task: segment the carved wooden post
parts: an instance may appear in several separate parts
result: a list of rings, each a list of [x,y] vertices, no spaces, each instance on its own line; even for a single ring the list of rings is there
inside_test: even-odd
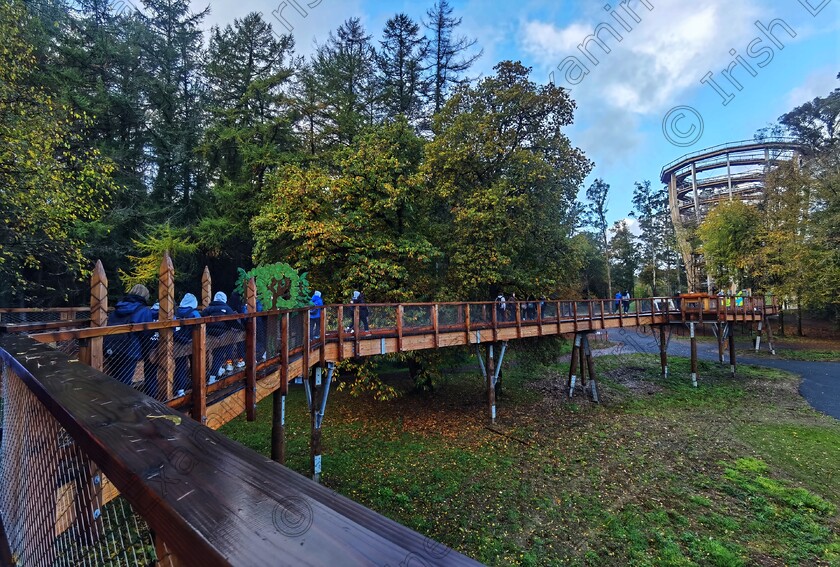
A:
[[[256,317],[251,317],[246,320],[246,353],[245,357],[246,369],[246,386],[245,393],[246,417],[248,421],[254,421],[256,418],[256,366],[257,362],[256,355]],[[245,297],[248,314],[254,314],[257,312],[256,305],[256,289],[255,280],[252,276],[247,282],[245,292]]]
[[[103,327],[107,325],[108,311],[108,281],[101,260],[98,259],[91,278],[91,286],[90,313],[91,327]],[[103,347],[103,337],[94,337],[90,339],[89,347],[90,349],[90,366],[100,371],[104,370]]]
[[[209,306],[209,305],[212,300],[212,281],[209,269],[209,267],[205,266],[202,276],[201,293],[201,302],[202,310]]]
[[[158,387],[164,386],[162,391],[150,394],[160,399],[167,400],[173,399],[174,365],[174,353],[173,328],[160,329],[156,360],[157,358]],[[158,292],[159,310],[158,321],[172,321],[174,317],[174,307],[175,299],[174,279],[175,273],[170,254],[166,252],[162,260],[159,273],[159,288]]]
[[[667,379],[668,375],[667,344],[666,339],[665,326],[664,324],[659,326],[660,346],[661,375]]]

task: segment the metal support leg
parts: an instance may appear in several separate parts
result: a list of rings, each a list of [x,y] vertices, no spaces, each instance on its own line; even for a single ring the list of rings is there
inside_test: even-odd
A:
[[[660,349],[661,373],[664,378],[668,378],[667,342],[666,342],[665,325],[660,325],[659,329],[660,339]]]
[[[732,377],[734,377],[736,373],[736,353],[735,348],[734,333],[732,329],[730,329],[729,337],[728,337],[730,356],[730,369]]]
[[[594,359],[591,350],[587,334],[583,338],[583,344],[581,348],[585,350],[586,359],[589,375],[589,383],[591,387],[591,394],[593,402],[599,403],[599,395],[595,370]]]
[[[762,332],[763,332],[763,323],[764,322],[760,321],[757,324],[757,331],[755,341],[755,352],[759,352],[760,345]]]
[[[695,330],[695,322],[689,322],[690,332],[691,356],[691,381],[693,387],[697,387],[697,342]]]
[[[765,324],[767,335],[767,339],[768,347],[771,353],[771,354],[775,355],[775,351],[772,342],[773,336],[771,327],[768,319],[765,318]]]
[[[487,351],[486,374],[486,380],[488,401],[491,423],[495,425],[496,415],[496,408],[495,389],[493,381],[495,373],[494,346],[492,343],[488,345]]]
[[[569,398],[573,397],[574,390],[576,385],[576,375],[578,359],[578,350],[581,338],[580,334],[576,334],[571,355],[568,383]]]

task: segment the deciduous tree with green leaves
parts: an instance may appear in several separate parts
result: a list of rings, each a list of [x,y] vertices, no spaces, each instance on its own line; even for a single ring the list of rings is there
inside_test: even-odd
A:
[[[495,74],[484,79],[475,87],[463,86],[448,102],[436,117],[434,125],[435,139],[427,145],[424,168],[436,209],[431,233],[435,244],[445,255],[437,270],[441,289],[437,296],[443,299],[489,299],[500,287],[535,295],[548,294],[559,286],[577,280],[580,263],[569,241],[575,223],[575,196],[591,165],[582,152],[571,144],[562,130],[572,123],[574,104],[566,91],[551,84],[539,86],[530,80],[530,70],[517,62],[506,61],[495,66]]]

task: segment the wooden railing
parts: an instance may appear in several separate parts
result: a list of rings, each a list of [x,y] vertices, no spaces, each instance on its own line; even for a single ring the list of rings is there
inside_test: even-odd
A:
[[[0,539],[0,559],[8,565],[150,564],[215,565],[387,565],[412,564],[477,565],[474,561],[355,503],[259,455],[100,372],[22,335],[0,337],[3,426],[0,448],[0,516],[5,537]]]

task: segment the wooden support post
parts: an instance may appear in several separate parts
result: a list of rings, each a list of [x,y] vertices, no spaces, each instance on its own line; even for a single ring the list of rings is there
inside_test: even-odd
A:
[[[440,344],[439,343],[439,314],[438,305],[436,302],[432,307],[432,321],[434,337],[434,344],[435,348],[439,348]]]
[[[100,260],[97,260],[91,279],[90,312],[90,327],[103,327],[107,325],[108,311],[108,282],[103,265]],[[100,371],[104,371],[103,344],[103,337],[93,337],[89,339],[90,356],[89,365],[94,368]]]
[[[470,316],[470,304],[466,303],[464,306],[465,314],[464,312],[465,334],[465,344],[469,345],[471,340],[470,337],[470,329],[471,325]],[[398,314],[398,351],[402,351],[402,306],[400,304]]]
[[[695,322],[691,321],[689,324],[690,330],[691,362],[691,381],[693,387],[697,387],[697,342],[695,330]]]
[[[560,335],[562,330],[561,321],[561,310],[562,302],[558,301],[556,305],[556,315],[557,335]]]
[[[246,377],[245,400],[246,417],[247,421],[256,421],[256,367],[257,363],[256,342],[256,317],[250,317],[246,320],[245,363]],[[256,289],[255,280],[252,276],[247,282],[245,290],[245,300],[248,314],[254,314],[257,312],[256,303]]]
[[[486,381],[490,418],[491,424],[494,424],[496,419],[496,403],[494,379],[495,373],[494,343],[491,342],[487,348],[487,359],[485,367],[486,371]]]
[[[543,323],[542,304],[542,300],[537,300],[536,303],[536,310],[538,330],[538,335],[540,338],[543,334]]]
[[[302,381],[306,381],[310,371],[310,350],[311,346],[310,333],[310,326],[308,318],[308,310],[298,313],[300,314],[302,330],[303,334],[302,339],[302,360],[301,375]],[[357,329],[356,336],[357,334],[356,340],[358,340],[359,333]]]
[[[280,387],[273,395],[272,440],[271,444],[272,450],[271,458],[281,464],[285,464],[285,407],[288,390],[289,344],[289,313],[284,313],[281,320],[280,341],[279,353],[281,361],[279,370],[280,374]]]
[[[321,433],[321,429],[317,421],[317,416],[321,403],[321,398],[323,394],[322,379],[322,366],[318,366],[311,368],[306,379],[309,380],[309,385],[311,393],[310,416],[311,420],[310,437],[310,470],[312,478],[315,482],[319,482],[321,473],[321,458],[322,452]]]
[[[665,378],[669,377],[668,376],[668,370],[667,347],[665,328],[665,324],[659,326],[660,346],[661,375]]]
[[[757,323],[757,330],[755,340],[755,352],[759,352],[762,333],[763,333],[763,321],[759,320]]]
[[[735,346],[734,333],[732,328],[730,328],[728,337],[730,356],[730,369],[732,377],[734,377],[736,372],[736,357]]]
[[[212,300],[212,279],[210,274],[209,267],[205,266],[202,276],[201,285],[201,306],[202,310],[209,306]]]
[[[152,396],[165,401],[173,399],[174,367],[174,345],[173,328],[159,329],[159,337],[156,356],[157,370],[157,382],[160,392],[148,392]],[[175,286],[174,282],[175,272],[169,253],[165,252],[159,269],[159,285],[158,292],[159,310],[158,321],[170,321],[174,320],[175,302]]]
[[[206,425],[207,417],[207,401],[206,397],[207,389],[206,385],[207,381],[207,343],[206,324],[202,323],[194,326],[192,330],[192,343],[191,370],[192,392],[192,418],[202,424]]]
[[[516,332],[516,337],[521,339],[521,327],[522,323],[521,318],[521,310],[520,305],[521,305],[519,301],[517,301],[514,306],[515,310]],[[498,340],[495,336],[493,340]]]
[[[600,300],[599,304],[600,312],[600,317],[601,329],[605,329],[606,328],[605,323],[605,311],[604,313],[605,304],[603,300]]]
[[[588,338],[588,333],[583,338],[582,350],[585,350],[585,355],[588,369],[590,390],[593,402],[599,403],[599,395],[595,370],[594,359],[592,355],[590,344]]]
[[[326,365],[326,313],[326,307],[322,307],[319,311],[319,318],[318,322],[319,330],[319,359],[322,367]]]
[[[353,310],[353,322],[354,344],[354,356],[359,356],[359,338],[362,331],[360,327],[360,308],[358,304],[355,304]]]
[[[717,324],[718,326],[717,338],[718,344],[719,364],[724,364],[724,349],[725,351],[724,342],[726,339],[726,335],[728,323],[719,321]]]
[[[573,327],[574,332],[577,333],[578,331],[578,327],[577,306],[577,302],[573,300],[572,305]]]
[[[339,304],[337,315],[338,337],[338,361],[344,360],[344,339],[345,335],[344,324],[344,306]],[[397,322],[398,326],[398,340],[401,344],[401,338],[402,318],[401,315]]]
[[[573,349],[571,353],[569,375],[567,383],[569,398],[573,397],[574,390],[576,386],[577,377],[576,373],[577,369],[578,361],[577,353],[581,338],[580,334],[576,333],[573,345]]]
[[[495,304],[491,311],[492,336],[492,340],[495,341],[497,340],[498,316],[499,309]],[[503,309],[502,313],[504,318],[505,311]]]

